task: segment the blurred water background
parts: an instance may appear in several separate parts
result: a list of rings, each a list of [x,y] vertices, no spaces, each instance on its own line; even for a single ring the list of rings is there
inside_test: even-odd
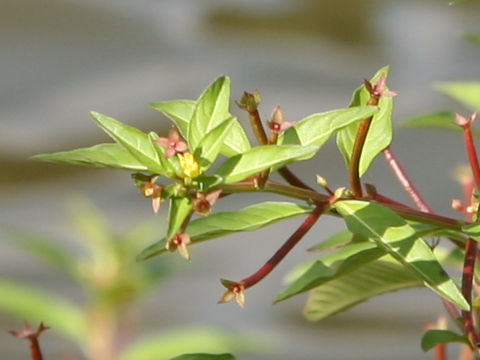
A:
[[[194,99],[217,75],[226,74],[232,78],[232,96],[238,99],[244,90],[259,89],[264,96],[260,113],[267,117],[275,105],[281,104],[287,120],[298,120],[309,114],[347,106],[353,90],[382,66],[390,64],[389,86],[400,94],[395,100],[394,121],[398,125],[406,118],[426,112],[447,109],[467,113],[466,109],[432,90],[435,81],[469,80],[478,78],[480,49],[462,39],[463,33],[480,31],[478,24],[479,6],[477,0],[449,7],[447,0],[323,0],[214,0],[196,1],[136,0],[1,0],[0,5],[0,195],[0,227],[12,225],[55,236],[69,244],[72,236],[65,214],[65,203],[73,194],[81,194],[93,200],[119,229],[153,217],[149,203],[136,192],[127,173],[38,163],[26,160],[32,154],[69,149],[109,141],[89,118],[88,112],[93,109],[145,130],[166,131],[170,123],[147,105],[151,102],[181,98]],[[178,271],[142,304],[137,327],[143,333],[194,323],[261,337],[272,354],[240,355],[238,359],[430,359],[432,355],[421,352],[419,342],[425,321],[433,321],[443,311],[439,299],[426,290],[415,290],[379,297],[345,313],[319,323],[307,323],[300,315],[305,296],[272,306],[272,297],[282,289],[282,278],[296,263],[314,258],[304,250],[343,227],[337,219],[324,219],[271,276],[247,293],[246,310],[230,304],[220,306],[215,303],[223,291],[218,278],[238,279],[252,273],[270,256],[300,219],[250,234],[235,235],[192,248],[193,264],[174,258]],[[460,137],[455,134],[397,128],[393,147],[427,200],[438,211],[448,215],[451,198],[462,194],[450,175],[451,169],[465,158]],[[75,300],[79,297],[71,283],[0,240],[0,276],[36,284]],[[323,174],[333,187],[345,185],[343,161],[332,142],[323,149],[316,162],[294,167],[314,184],[314,173]],[[26,345],[12,339],[6,330],[20,328],[19,320],[0,312],[0,359],[26,359]],[[407,201],[383,162],[377,161],[366,178],[386,194]],[[68,346],[51,332],[42,337],[47,359],[53,359]],[[238,208],[259,199],[246,195],[218,208]],[[232,104],[232,112],[244,121],[246,116]],[[159,236],[164,231],[159,220]]]

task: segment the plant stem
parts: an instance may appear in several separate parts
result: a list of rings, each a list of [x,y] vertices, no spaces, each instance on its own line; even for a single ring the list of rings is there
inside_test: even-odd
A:
[[[476,242],[473,238],[468,238],[465,247],[465,255],[462,276],[462,293],[469,305],[471,306],[472,302],[472,287],[474,275],[476,255],[477,255],[477,247]],[[475,353],[478,355],[477,349],[479,344],[479,339],[475,327],[472,314],[472,309],[467,311],[462,311],[463,320],[466,334],[471,343]]]
[[[262,189],[254,186],[252,182],[244,182],[218,186],[225,193],[256,192],[269,192],[317,204],[322,203],[328,203],[329,196],[311,190],[299,188],[294,186],[282,184],[269,180]],[[384,206],[395,212],[399,215],[407,219],[433,225],[437,225],[444,228],[457,231],[462,231],[462,227],[466,222],[444,216],[422,212],[417,210],[400,205],[388,203],[380,203]],[[367,202],[372,201],[370,198],[359,198]],[[330,215],[337,216],[339,215],[329,210]]]
[[[478,190],[480,188],[480,167],[474,140],[472,131],[471,126],[471,121],[467,125],[463,126],[464,141],[470,165],[473,175],[475,184]]]
[[[479,342],[479,338],[477,334],[473,317],[473,312],[471,308],[472,304],[472,291],[474,279],[475,265],[477,254],[477,242],[472,238],[468,238],[465,244],[465,255],[462,273],[462,293],[470,306],[470,310],[462,312],[464,322],[465,332],[472,346],[475,358],[478,359],[479,355],[478,350]],[[473,119],[461,125],[463,129],[464,139],[466,150],[476,187],[480,190],[480,168],[477,154],[471,127]]]
[[[387,162],[389,165],[400,184],[413,202],[420,210],[429,213],[433,213],[432,209],[422,197],[410,179],[402,166],[399,162],[397,158],[390,148],[386,148],[383,152]]]
[[[43,356],[40,347],[39,342],[37,337],[31,337],[33,338],[29,338],[31,355],[32,359],[33,360],[43,360]]]
[[[362,152],[368,132],[370,126],[373,118],[373,116],[364,119],[360,124],[357,131],[355,141],[353,146],[352,153],[349,166],[349,175],[351,190],[356,198],[362,197],[362,188],[360,180],[359,170],[360,160]],[[374,106],[378,104],[378,97],[374,96],[371,96],[366,105],[372,105]]]
[[[308,216],[300,226],[275,253],[260,269],[253,274],[241,280],[240,282],[246,289],[256,284],[268,275],[283,259],[313,226],[324,211],[325,205],[317,205],[315,209]]]
[[[266,133],[262,124],[260,116],[257,107],[251,108],[250,107],[246,109],[248,113],[251,126],[255,136],[258,141],[260,145],[264,145],[268,144],[268,139]]]
[[[311,187],[306,184],[293,173],[287,166],[284,167],[278,170],[279,174],[291,185],[305,189],[309,190],[314,191]]]

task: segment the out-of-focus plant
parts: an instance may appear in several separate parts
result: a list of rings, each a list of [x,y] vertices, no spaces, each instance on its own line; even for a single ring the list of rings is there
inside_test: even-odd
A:
[[[84,300],[81,305],[32,284],[22,284],[12,279],[0,278],[0,310],[30,321],[43,321],[56,333],[72,341],[88,360],[165,360],[186,352],[202,352],[223,353],[234,350],[252,349],[253,341],[210,328],[200,326],[160,332],[141,337],[135,335],[134,312],[140,311],[134,305],[171,272],[172,264],[167,261],[153,263],[137,262],[132,256],[154,239],[159,225],[152,222],[145,222],[125,231],[115,230],[92,204],[80,198],[75,200],[71,213],[71,220],[81,251],[60,244],[45,236],[23,230],[11,230],[6,237],[10,244],[43,261],[79,287]],[[11,332],[17,337],[30,338],[31,331]]]

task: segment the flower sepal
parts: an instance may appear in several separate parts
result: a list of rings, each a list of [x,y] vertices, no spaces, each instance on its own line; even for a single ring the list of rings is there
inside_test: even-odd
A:
[[[243,308],[245,307],[245,296],[244,291],[245,289],[244,284],[224,279],[219,280],[223,286],[227,288],[227,290],[222,296],[217,303],[225,303],[230,301],[235,300],[240,307]]]

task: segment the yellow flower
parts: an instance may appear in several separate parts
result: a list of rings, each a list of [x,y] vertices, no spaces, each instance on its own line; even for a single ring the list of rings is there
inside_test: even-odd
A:
[[[177,154],[180,158],[180,163],[183,173],[185,177],[194,178],[199,175],[199,165],[196,161],[191,153],[187,152],[183,154]]]

